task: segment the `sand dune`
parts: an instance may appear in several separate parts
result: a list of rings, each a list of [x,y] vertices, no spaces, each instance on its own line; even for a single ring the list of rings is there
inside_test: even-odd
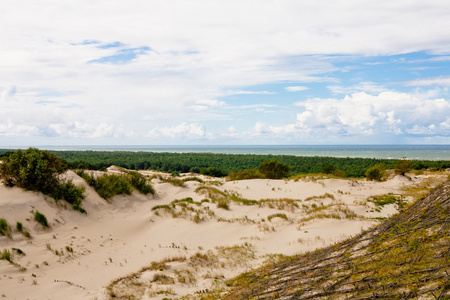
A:
[[[14,231],[11,238],[0,236],[0,252],[8,248],[13,254],[14,265],[5,260],[0,260],[0,297],[8,299],[108,299],[110,293],[118,290],[148,298],[161,299],[171,293],[176,297],[210,288],[212,282],[233,276],[247,269],[258,266],[274,254],[290,255],[316,249],[353,235],[377,223],[376,217],[385,217],[397,212],[393,204],[378,208],[365,200],[372,195],[405,193],[405,187],[415,186],[432,187],[445,179],[447,175],[420,175],[410,180],[396,176],[385,182],[374,182],[334,179],[326,179],[314,181],[256,180],[230,181],[202,177],[205,182],[188,181],[183,188],[156,178],[152,179],[156,192],[155,196],[145,196],[137,192],[127,196],[115,196],[110,204],[98,196],[95,191],[73,172],[68,172],[68,176],[77,184],[85,185],[87,197],[83,205],[88,214],[81,214],[38,193],[0,185],[0,218],[5,218],[12,227],[20,221],[33,238],[29,239]],[[211,197],[194,191],[201,186],[212,187],[224,193],[245,199],[261,201],[256,205],[245,205],[240,202],[230,201],[228,210],[217,207],[217,203],[202,201]],[[192,198],[193,203],[187,203],[185,207],[178,205],[171,211],[163,209],[151,210],[157,205],[170,205],[175,199]],[[50,229],[44,229],[34,219],[33,214],[36,210],[44,214],[50,223]],[[144,267],[148,267],[133,278],[133,282],[122,280],[108,290],[107,286],[114,280],[139,271]],[[152,262],[165,262],[164,268],[150,268]],[[20,255],[11,248],[21,249],[26,255]],[[118,168],[110,168],[108,172],[118,172]],[[170,282],[163,282],[163,273]],[[430,180],[430,176],[435,176],[437,180]],[[155,174],[146,170],[148,176]],[[278,199],[291,199],[283,202]]]

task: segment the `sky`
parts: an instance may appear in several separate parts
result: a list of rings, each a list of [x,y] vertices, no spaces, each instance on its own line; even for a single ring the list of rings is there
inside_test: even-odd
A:
[[[85,145],[233,145],[450,144],[450,2],[446,0],[344,0],[326,1],[304,0],[129,0],[125,1],[103,0],[2,0],[0,4],[0,146]]]

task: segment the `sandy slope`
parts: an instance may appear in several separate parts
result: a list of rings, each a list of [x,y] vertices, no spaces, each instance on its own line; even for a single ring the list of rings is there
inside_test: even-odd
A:
[[[225,262],[220,266],[193,266],[187,262],[171,262],[172,271],[190,269],[197,278],[195,283],[169,285],[173,292],[180,295],[208,288],[212,281],[211,277],[233,276],[248,268],[258,266],[264,259],[264,255],[277,253],[289,255],[315,249],[342,239],[374,224],[375,220],[360,217],[382,217],[396,212],[393,205],[386,206],[380,212],[374,211],[372,203],[361,205],[368,196],[402,192],[402,188],[426,180],[426,176],[419,176],[411,181],[398,176],[383,183],[332,179],[315,181],[253,180],[226,182],[214,188],[252,200],[289,198],[297,200],[299,207],[294,209],[279,209],[256,205],[248,206],[231,202],[229,210],[219,209],[215,203],[204,203],[197,208],[214,213],[208,217],[205,213],[203,222],[195,223],[187,215],[174,218],[168,213],[155,214],[151,209],[156,205],[169,204],[172,200],[192,197],[195,202],[207,197],[194,191],[201,183],[194,181],[187,182],[185,187],[177,187],[169,183],[153,179],[157,196],[145,196],[136,192],[129,196],[116,196],[110,204],[98,196],[91,187],[86,186],[87,196],[84,205],[87,215],[65,208],[40,194],[0,185],[0,218],[5,218],[13,227],[20,221],[32,236],[31,241],[15,231],[11,238],[0,236],[0,250],[18,248],[25,252],[26,256],[14,255],[13,261],[27,270],[23,271],[4,260],[0,261],[0,297],[7,299],[107,299],[106,286],[113,280],[139,270],[151,262],[174,257],[190,257],[198,253],[217,253],[217,246],[251,245],[255,257],[238,263]],[[359,215],[353,219],[315,219],[301,224],[300,219],[307,216],[307,209],[313,206],[336,204],[329,207],[345,207]],[[44,229],[32,219],[35,209],[44,214],[51,224],[51,229]],[[68,175],[77,184],[85,184],[83,180],[70,171]],[[289,219],[275,218],[269,221],[268,216],[283,212]],[[153,271],[141,274],[142,280],[152,281]],[[309,197],[324,195],[327,192],[335,198],[327,197],[305,200]],[[155,299],[161,299],[164,295],[157,295]],[[68,251],[66,247],[73,248],[73,253]],[[150,296],[146,290],[144,298]]]

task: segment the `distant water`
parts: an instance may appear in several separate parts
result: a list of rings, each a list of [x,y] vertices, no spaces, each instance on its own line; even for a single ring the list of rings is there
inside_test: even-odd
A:
[[[206,146],[202,145],[194,146],[175,146],[172,145],[168,146],[57,146],[39,147],[40,149],[53,150],[83,150],[106,151],[137,151],[160,152],[183,153],[212,153],[235,154],[290,155],[301,156],[318,156],[341,157],[376,158],[389,159],[398,159],[403,158],[421,160],[450,160],[450,145],[327,145],[305,146],[277,145],[246,146],[242,145],[224,146],[218,145]]]

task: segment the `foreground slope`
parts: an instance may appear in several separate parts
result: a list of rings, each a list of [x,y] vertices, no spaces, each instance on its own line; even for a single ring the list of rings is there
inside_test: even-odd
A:
[[[276,260],[279,254],[292,255],[328,246],[356,234],[378,223],[380,219],[396,213],[396,203],[377,206],[370,199],[384,195],[407,199],[411,198],[408,194],[436,185],[446,179],[448,174],[424,174],[409,178],[396,176],[384,182],[371,182],[363,180],[321,179],[307,177],[302,180],[269,180],[265,179],[233,181],[207,177],[192,178],[192,174],[179,177],[147,171],[140,172],[154,185],[156,196],[143,195],[135,191],[130,195],[118,195],[106,202],[74,172],[70,171],[65,175],[76,184],[86,187],[86,198],[83,203],[87,215],[73,210],[63,201],[56,202],[38,192],[25,191],[16,187],[10,188],[0,184],[0,219],[4,218],[10,226],[9,236],[0,234],[0,252],[8,251],[11,255],[10,260],[0,260],[0,298],[11,299],[150,299],[179,298],[189,294],[199,298],[208,296],[203,291],[219,286],[223,288],[228,279],[261,266],[267,259]],[[33,219],[35,210],[47,216],[49,228],[44,228]],[[19,221],[32,237],[27,237],[14,228]],[[123,172],[118,168],[108,168],[108,172],[98,172],[99,175]],[[224,299],[221,294],[209,299]],[[181,179],[185,184],[179,185]]]
[[[434,190],[425,198],[417,202],[406,211],[392,217],[381,225],[335,245],[303,255],[290,258],[274,265],[241,275],[228,283],[234,288],[226,299],[385,299],[409,299],[413,298],[430,299],[450,299],[450,182],[447,182]]]

